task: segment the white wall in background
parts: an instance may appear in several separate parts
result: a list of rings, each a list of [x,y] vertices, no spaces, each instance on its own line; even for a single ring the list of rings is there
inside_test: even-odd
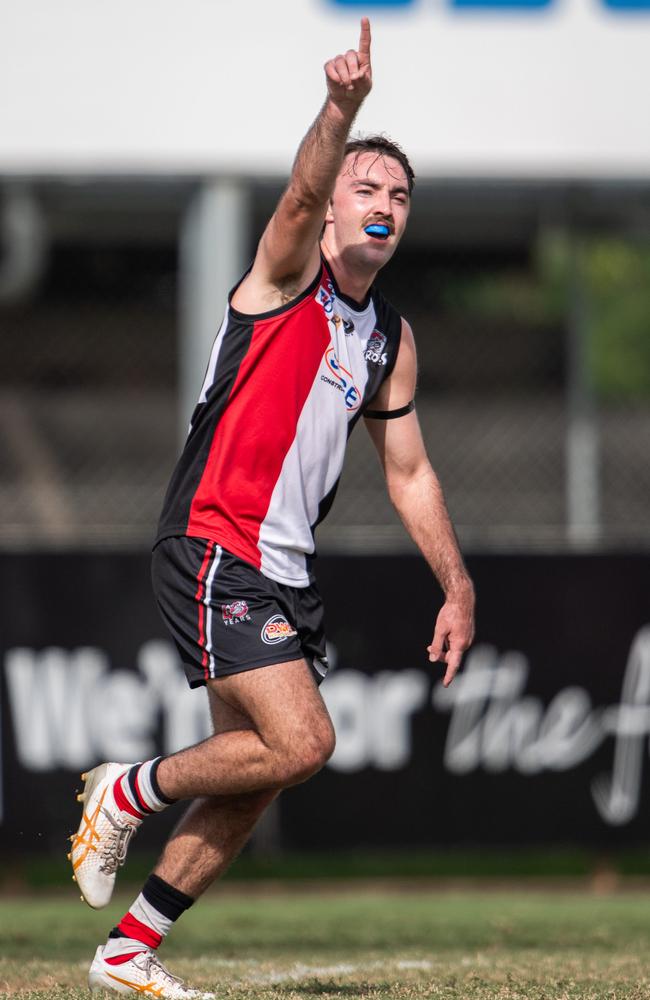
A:
[[[149,173],[233,171],[255,174],[286,174],[298,141],[320,106],[324,92],[322,64],[330,56],[357,44],[359,9],[323,0],[0,0],[0,172]],[[647,176],[650,172],[650,13],[608,10],[601,0],[555,0],[544,9],[524,11],[457,11],[440,0],[422,0],[391,10],[367,7],[373,21],[375,88],[358,122],[366,130],[385,130],[404,144],[420,175],[597,176]]]

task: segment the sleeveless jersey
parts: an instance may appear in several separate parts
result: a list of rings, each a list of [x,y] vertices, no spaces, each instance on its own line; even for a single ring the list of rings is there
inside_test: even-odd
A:
[[[309,564],[314,551],[314,530],[331,506],[343,466],[347,438],[363,411],[394,367],[400,341],[401,317],[373,285],[363,306],[341,294],[324,260],[319,275],[299,297],[282,307],[262,314],[246,315],[229,306],[213,346],[201,394],[192,417],[188,439],[172,477],[163,506],[157,540],[178,534],[211,539],[278,582],[300,588],[313,582]]]

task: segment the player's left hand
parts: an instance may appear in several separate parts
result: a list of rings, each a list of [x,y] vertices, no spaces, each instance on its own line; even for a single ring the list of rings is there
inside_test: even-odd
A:
[[[471,589],[461,596],[448,597],[438,615],[432,642],[428,648],[430,662],[440,661],[445,663],[447,668],[443,680],[443,686],[448,687],[458,671],[464,653],[472,643],[474,635],[474,595]]]

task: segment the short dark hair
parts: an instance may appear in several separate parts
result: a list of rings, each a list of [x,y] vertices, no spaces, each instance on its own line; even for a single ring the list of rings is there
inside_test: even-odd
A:
[[[345,147],[344,157],[350,154],[356,154],[355,161],[359,154],[366,152],[374,152],[379,157],[390,156],[399,162],[403,168],[407,178],[409,192],[411,196],[415,181],[415,173],[403,149],[396,143],[383,134],[373,134],[375,135],[362,136],[348,141]]]

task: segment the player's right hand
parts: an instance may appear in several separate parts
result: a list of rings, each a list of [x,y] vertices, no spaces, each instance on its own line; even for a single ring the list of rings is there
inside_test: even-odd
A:
[[[329,97],[331,101],[340,107],[360,105],[372,88],[372,74],[370,54],[371,40],[370,23],[368,17],[362,17],[359,44],[358,50],[349,50],[343,55],[338,55],[325,64],[325,70]]]

